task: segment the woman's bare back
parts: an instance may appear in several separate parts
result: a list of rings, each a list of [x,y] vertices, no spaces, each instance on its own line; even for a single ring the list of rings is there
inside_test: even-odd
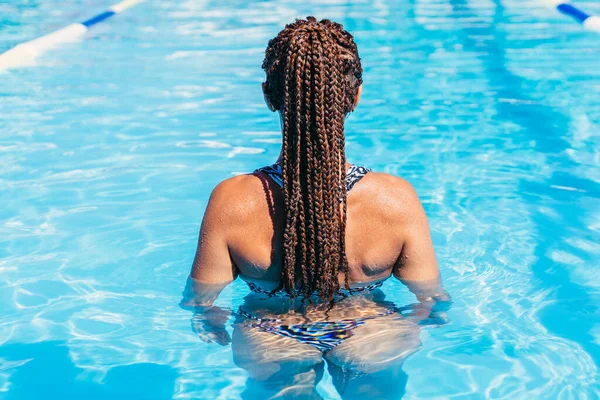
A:
[[[204,340],[225,344],[231,340],[235,364],[246,370],[257,386],[283,374],[290,382],[309,375],[327,358],[330,373],[340,382],[347,382],[337,389],[352,393],[353,386],[368,387],[374,393],[402,376],[402,365],[406,357],[418,349],[420,326],[417,322],[428,317],[439,291],[439,274],[425,213],[412,186],[402,179],[386,174],[369,172],[354,186],[347,199],[346,252],[349,263],[349,280],[362,286],[394,275],[403,281],[422,303],[412,311],[412,318],[406,318],[385,300],[385,294],[380,290],[367,291],[358,296],[347,296],[331,307],[322,308],[318,303],[306,305],[301,299],[290,301],[282,297],[263,297],[253,294],[246,296],[238,312],[250,316],[235,323],[231,339],[224,328],[222,319],[211,320],[210,310],[220,309],[211,305],[222,288],[239,274],[247,281],[257,281],[271,289],[277,286],[281,271],[283,224],[283,197],[280,187],[264,173],[235,176],[219,184],[212,194],[202,225],[199,244],[189,283],[190,293],[187,303],[197,309],[198,322],[192,324],[197,334]],[[334,325],[340,321],[355,321],[357,327],[338,332],[342,338],[324,352],[314,345],[328,344],[325,338],[330,335],[326,329],[315,336],[315,323],[327,326],[329,320]],[[281,387],[311,394],[319,379],[316,375],[300,387],[283,382]],[[293,338],[280,332],[288,332],[290,326],[311,329],[314,333]],[[391,390],[386,396],[397,397],[397,393]],[[274,326],[260,328],[261,324],[270,324]]]
[[[239,273],[244,279],[256,280],[277,285],[281,271],[283,226],[283,194],[277,183],[263,172],[233,177],[225,180],[216,187],[211,196],[201,229],[199,244],[192,271],[192,278],[208,283],[222,283],[232,281]],[[439,274],[425,214],[420,202],[412,186],[404,180],[384,173],[368,172],[352,189],[347,198],[346,253],[349,264],[349,281],[357,284],[385,279],[392,274],[403,280],[434,280]]]

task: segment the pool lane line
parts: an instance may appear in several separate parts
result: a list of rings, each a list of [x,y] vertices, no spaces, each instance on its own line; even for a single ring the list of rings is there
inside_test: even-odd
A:
[[[59,46],[64,43],[70,43],[82,40],[89,28],[145,0],[125,0],[112,6],[107,10],[95,16],[80,23],[73,23],[63,28],[40,37],[17,45],[0,55],[0,71],[8,69],[34,65],[37,57],[50,50]]]
[[[555,8],[561,13],[565,15],[570,16],[583,26],[587,30],[592,31],[600,33],[600,16],[591,15],[571,4],[567,1],[563,0],[545,0],[548,4]]]

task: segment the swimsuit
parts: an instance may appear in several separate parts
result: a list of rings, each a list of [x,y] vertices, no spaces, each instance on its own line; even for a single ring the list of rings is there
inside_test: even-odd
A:
[[[323,352],[329,351],[340,344],[345,340],[352,336],[352,330],[364,324],[368,320],[386,316],[398,312],[397,308],[392,306],[380,313],[359,318],[334,321],[324,321],[287,325],[281,319],[273,318],[261,318],[254,316],[240,307],[237,314],[246,318],[245,324],[260,331],[292,338],[302,343],[311,345]],[[364,293],[380,288],[383,284],[383,280],[368,285],[347,289],[341,289],[339,294],[344,297],[357,293]],[[284,297],[289,295],[282,289],[275,291],[267,290],[250,281],[246,281],[251,291],[260,294],[270,297]]]
[[[344,319],[337,321],[323,321],[303,324],[283,325],[281,319],[271,318],[258,318],[245,311],[240,307],[238,314],[243,317],[247,318],[246,324],[261,331],[292,338],[300,342],[311,345],[324,352],[331,350],[353,335],[352,330],[364,324],[368,320],[392,314],[398,311],[394,308],[390,308],[378,314],[354,319]],[[346,175],[346,188],[348,193],[354,187],[356,183],[368,173],[371,169],[361,166],[351,165]],[[269,176],[278,186],[283,187],[282,166],[278,163],[255,170],[255,172],[262,172]],[[282,289],[275,291],[263,289],[254,282],[246,281],[252,292],[269,296],[287,296],[287,292]],[[355,293],[361,293],[374,290],[382,286],[383,280],[366,286],[340,290],[340,295],[345,296]]]
[[[251,291],[255,293],[267,295],[268,297],[279,296],[281,295],[286,296],[288,295],[286,291],[283,288],[278,290],[269,290],[262,288],[255,283],[250,281],[245,280]],[[383,285],[383,281],[379,281],[365,286],[362,286],[348,289],[344,289],[340,291],[343,297],[349,294],[371,291],[380,287]]]
[[[352,336],[352,330],[360,326],[365,324],[365,321],[389,315],[397,312],[396,308],[390,308],[380,313],[375,315],[352,319],[344,319],[337,321],[323,321],[300,324],[284,325],[280,319],[272,318],[257,318],[246,312],[240,308],[238,314],[247,319],[246,325],[261,331],[291,338],[303,343],[311,345],[321,351],[326,352],[333,349],[347,339]]]
[[[369,168],[361,166],[351,165],[346,175],[346,188],[348,193],[359,180],[363,178],[367,173],[371,171]],[[262,167],[255,170],[254,172],[262,172],[269,176],[278,186],[283,187],[283,178],[282,167],[280,163],[276,163],[269,166]]]

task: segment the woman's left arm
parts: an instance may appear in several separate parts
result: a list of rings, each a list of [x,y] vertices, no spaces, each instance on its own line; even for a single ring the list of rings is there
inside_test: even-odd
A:
[[[203,341],[227,345],[230,341],[229,335],[225,329],[225,324],[231,313],[212,305],[222,290],[237,277],[237,270],[230,256],[227,243],[227,234],[230,221],[228,217],[230,213],[227,204],[227,188],[222,183],[213,190],[205,213],[200,231],[196,253],[180,306],[185,309],[192,309],[195,313],[192,319],[192,328]]]
[[[191,321],[192,330],[196,333],[201,340],[207,343],[216,343],[222,345],[228,345],[231,341],[229,334],[226,330],[225,325],[231,315],[231,311],[213,305],[219,294],[228,283],[207,284],[195,280],[190,276],[187,281],[180,307],[194,312]]]
[[[198,244],[190,275],[194,280],[206,284],[227,284],[233,281],[238,273],[229,253],[228,242],[228,232],[233,221],[230,204],[231,194],[226,180],[218,185],[211,194],[204,216],[199,235]]]

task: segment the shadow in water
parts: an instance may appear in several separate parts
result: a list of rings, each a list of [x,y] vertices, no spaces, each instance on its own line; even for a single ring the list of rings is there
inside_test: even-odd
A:
[[[102,384],[82,379],[78,376],[85,371],[73,364],[68,352],[68,348],[64,342],[56,341],[29,344],[11,344],[0,347],[0,356],[5,362],[21,364],[11,376],[9,391],[3,394],[3,399],[40,399],[45,398],[72,399],[170,399],[173,395],[177,373],[173,368],[163,365],[143,363],[115,367],[109,370]]]

